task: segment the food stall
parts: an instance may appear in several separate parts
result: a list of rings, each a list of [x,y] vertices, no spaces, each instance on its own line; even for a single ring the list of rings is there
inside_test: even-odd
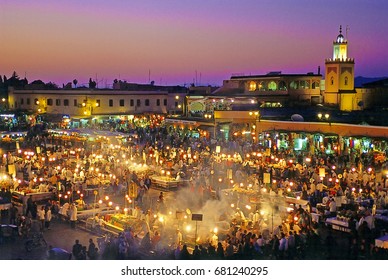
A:
[[[167,176],[163,176],[153,175],[151,176],[150,177],[152,186],[163,189],[167,191],[175,189],[179,187],[181,181],[174,178]]]
[[[5,210],[7,210],[11,208],[12,204],[10,203],[0,203],[0,211]]]
[[[102,206],[104,207],[94,208],[88,208],[80,210],[77,211],[77,219],[80,220],[86,220],[89,218],[93,218],[96,213],[97,215],[97,213],[101,215],[111,214],[117,211],[111,208],[112,207],[108,207]]]
[[[331,228],[337,230],[350,233],[351,231],[348,220],[336,217],[330,217],[332,218],[328,218],[324,221],[327,226],[331,226]]]
[[[30,190],[22,191],[13,191],[12,194],[12,203],[14,203],[17,205],[22,205],[23,203],[23,198],[26,194],[27,198],[29,196],[31,196],[33,202],[37,201],[36,202],[54,199],[55,195],[54,192],[50,191],[46,192],[40,192],[36,189],[28,189]]]
[[[127,214],[116,213],[114,214],[105,215],[105,227],[111,231],[120,232],[126,229],[131,227],[135,232],[140,232],[142,227],[142,221],[131,215]]]

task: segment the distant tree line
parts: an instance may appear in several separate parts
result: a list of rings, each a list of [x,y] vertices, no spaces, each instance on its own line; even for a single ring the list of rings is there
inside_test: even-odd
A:
[[[59,89],[58,85],[52,82],[45,83],[41,80],[35,80],[29,84],[27,78],[20,78],[18,74],[17,74],[15,70],[10,78],[5,75],[0,75],[0,92],[7,92],[9,87],[13,87],[15,89]],[[65,89],[69,89],[73,88],[71,84],[74,84],[74,88],[77,88],[78,80],[74,78],[73,82],[61,85]],[[88,85],[90,89],[95,89],[97,85],[96,81],[95,81],[90,78]],[[83,86],[79,88],[86,88]]]

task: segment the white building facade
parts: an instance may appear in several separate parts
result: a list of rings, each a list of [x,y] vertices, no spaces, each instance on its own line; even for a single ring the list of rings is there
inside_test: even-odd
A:
[[[25,110],[32,113],[43,114],[63,114],[72,117],[91,117],[101,115],[124,115],[150,113],[161,114],[167,114],[182,111],[184,106],[183,102],[186,92],[178,93],[170,93],[166,91],[134,91],[112,90],[88,89],[67,89],[45,90],[15,90],[10,88],[8,94],[8,105],[10,110]]]

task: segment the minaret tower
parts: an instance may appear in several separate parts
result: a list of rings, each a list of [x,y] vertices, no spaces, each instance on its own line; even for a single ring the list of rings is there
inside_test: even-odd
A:
[[[340,26],[339,34],[333,44],[333,58],[325,60],[326,73],[325,74],[325,90],[324,101],[325,103],[339,106],[340,110],[347,111],[351,111],[354,107],[353,105],[356,92],[354,86],[354,59],[348,57],[347,52],[347,48],[348,46],[346,38],[342,35],[342,26]]]

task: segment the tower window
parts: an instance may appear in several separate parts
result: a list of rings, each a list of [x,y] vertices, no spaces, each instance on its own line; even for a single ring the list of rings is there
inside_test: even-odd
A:
[[[330,81],[331,85],[334,85],[334,78],[332,76]]]
[[[344,85],[347,86],[348,84],[348,77],[345,77],[344,81]]]

